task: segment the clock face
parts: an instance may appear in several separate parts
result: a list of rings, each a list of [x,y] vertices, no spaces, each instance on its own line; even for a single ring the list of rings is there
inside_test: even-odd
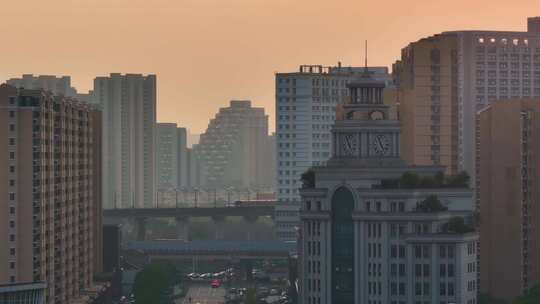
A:
[[[357,139],[355,135],[356,134],[344,134],[342,138],[342,149],[343,155],[348,156],[352,156],[356,155],[357,147]]]
[[[380,156],[388,155],[390,151],[391,143],[390,137],[384,134],[377,134],[372,136],[371,146],[371,150],[373,154]]]
[[[378,110],[373,110],[369,115],[370,119],[373,120],[383,120],[384,118],[384,114],[383,112]]]

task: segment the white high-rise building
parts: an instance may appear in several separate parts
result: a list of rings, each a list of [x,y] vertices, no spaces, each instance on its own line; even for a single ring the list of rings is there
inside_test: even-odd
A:
[[[300,179],[301,174],[313,166],[324,164],[330,156],[331,148],[330,128],[334,124],[336,105],[346,97],[348,93],[346,85],[356,75],[364,71],[364,67],[343,67],[339,64],[335,67],[324,67],[320,65],[301,65],[298,72],[280,73],[276,74],[276,143],[277,165],[276,180],[277,198],[280,203],[276,209],[276,231],[277,237],[283,240],[296,240],[295,227],[298,223],[298,217],[294,209],[298,210]],[[386,67],[369,67],[368,69],[376,79],[384,81],[387,85],[391,83],[391,78]]]
[[[103,113],[103,200],[104,208],[154,207],[156,194],[155,163],[155,154],[156,138],[155,134],[156,116],[156,75],[125,74],[114,73],[107,77],[97,77],[94,81],[93,101],[101,106]]]

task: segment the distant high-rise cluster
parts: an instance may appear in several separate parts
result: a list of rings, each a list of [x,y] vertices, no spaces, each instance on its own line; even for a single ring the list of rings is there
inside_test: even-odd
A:
[[[202,186],[207,188],[220,189],[231,187],[242,189],[252,188],[257,189],[264,189],[273,188],[274,178],[274,141],[268,134],[268,117],[264,112],[264,108],[253,108],[250,101],[232,100],[229,107],[222,108],[210,122],[206,131],[201,135],[199,143],[194,149],[203,171]]]
[[[185,190],[194,188],[200,185],[199,177],[200,173],[200,168],[199,163],[191,148],[187,147],[187,132],[186,128],[179,127],[174,123],[157,123],[157,130],[156,161],[157,187],[158,191],[177,190]]]
[[[94,275],[101,270],[101,112],[91,105],[43,90],[20,89],[3,84],[0,88],[0,116],[4,126],[0,132],[3,144],[0,160],[0,167],[4,169],[0,175],[0,191],[5,199],[0,215],[3,224],[0,230],[0,261],[0,284],[16,284],[20,285],[19,301],[32,297],[36,303],[72,303],[79,298],[81,291],[92,286]]]

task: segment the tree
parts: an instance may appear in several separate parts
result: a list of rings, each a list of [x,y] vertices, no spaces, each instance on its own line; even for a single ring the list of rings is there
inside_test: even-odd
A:
[[[434,177],[428,176],[424,176],[426,177],[422,177],[419,182],[419,188],[434,188],[438,187],[437,183]]]
[[[447,182],[446,182],[449,187],[469,187],[470,176],[469,176],[467,172],[463,171],[456,175],[447,177]]]
[[[443,171],[439,171],[434,177],[435,183],[437,186],[438,187],[442,187],[444,185],[445,181],[445,175]]]
[[[400,183],[401,187],[406,188],[415,188],[419,185],[420,179],[420,178],[416,173],[410,172],[406,172],[401,176]]]
[[[536,304],[540,303],[540,285],[537,285],[528,290],[524,295],[519,297],[512,302],[512,304]]]
[[[249,288],[247,291],[246,295],[246,299],[245,303],[248,304],[257,304],[257,297],[255,288]]]
[[[448,222],[447,229],[449,232],[458,233],[463,234],[461,233],[466,233],[473,232],[474,228],[470,225],[466,224],[464,218],[460,216],[455,216],[457,217],[452,217]]]
[[[315,172],[311,168],[309,169],[301,175],[302,188],[304,189],[309,188],[315,188]]]
[[[158,263],[154,263],[145,267],[142,271],[137,274],[133,288],[136,302],[136,304],[150,304],[159,303],[160,299],[167,294],[168,289],[172,283],[175,271],[174,267],[168,264]]]
[[[416,211],[421,212],[438,212],[447,211],[448,209],[447,207],[443,205],[436,195],[430,195],[425,199],[417,204]]]
[[[486,294],[480,294],[479,298],[478,299],[478,304],[507,304],[507,302],[503,300],[497,299],[495,299],[490,296]]]

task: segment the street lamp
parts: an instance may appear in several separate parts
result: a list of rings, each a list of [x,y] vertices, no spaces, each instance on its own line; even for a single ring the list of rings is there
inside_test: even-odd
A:
[[[199,190],[198,188],[194,188],[195,200],[195,208],[198,208],[198,196]]]
[[[177,210],[178,208],[178,190],[177,188],[173,188],[175,189],[175,204]]]
[[[231,195],[232,187],[227,187],[227,206],[230,207],[231,205]]]
[[[218,207],[217,206],[217,192],[216,188],[213,189],[214,195],[214,208]]]

